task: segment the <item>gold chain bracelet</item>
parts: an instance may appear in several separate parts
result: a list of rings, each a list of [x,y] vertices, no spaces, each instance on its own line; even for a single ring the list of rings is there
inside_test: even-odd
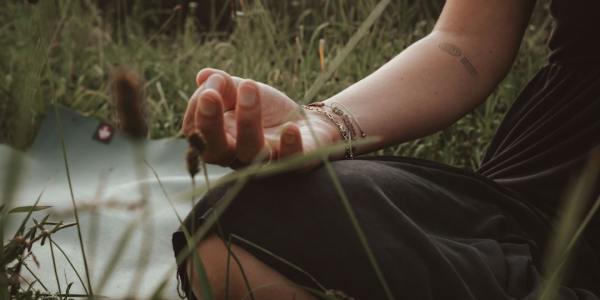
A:
[[[323,103],[319,102],[315,102],[307,105],[303,105],[303,109],[304,108],[308,110],[317,112],[325,116],[329,120],[337,127],[341,137],[344,141],[346,145],[344,159],[354,159],[354,154],[355,150],[353,146],[351,141],[355,139],[355,131],[353,127],[351,122],[346,114],[342,111],[338,109],[331,108],[333,113],[341,118],[342,122],[338,121],[334,115],[326,110],[327,106]]]

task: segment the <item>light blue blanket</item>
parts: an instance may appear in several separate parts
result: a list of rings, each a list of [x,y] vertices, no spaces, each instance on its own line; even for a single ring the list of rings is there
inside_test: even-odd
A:
[[[63,108],[59,108],[59,116],[61,121],[75,199],[80,211],[80,222],[91,272],[92,286],[97,289],[101,278],[113,256],[119,241],[131,222],[135,222],[135,228],[124,253],[116,263],[115,269],[103,290],[93,292],[112,298],[119,298],[133,294],[146,299],[164,279],[169,279],[164,297],[170,299],[176,298],[175,262],[171,246],[171,233],[177,229],[179,222],[175,214],[174,209],[184,218],[191,207],[191,201],[174,200],[173,210],[152,170],[156,171],[170,198],[191,188],[191,181],[186,170],[184,159],[187,143],[181,139],[166,139],[142,141],[138,147],[122,134],[107,127],[98,119],[82,116]],[[52,206],[49,210],[33,213],[38,220],[48,213],[54,221],[74,222],[73,213],[57,121],[52,107],[43,121],[34,143],[21,157],[23,168],[18,182],[16,195],[11,206],[32,205],[43,190],[40,205]],[[85,273],[76,228],[71,227],[54,234],[54,239],[66,252],[83,277]],[[32,249],[40,264],[39,269],[33,264],[29,264],[50,291],[58,292],[48,244],[42,247],[38,244]],[[71,292],[82,293],[81,285],[74,272],[60,253],[56,253],[59,277],[63,291],[68,282],[75,282]],[[14,176],[14,172],[7,169],[8,161],[16,151],[5,145],[0,145],[0,189],[4,192],[7,176]],[[231,169],[210,165],[208,169],[209,179],[214,180],[228,173]],[[26,214],[12,214],[10,225],[5,234],[9,238]],[[142,216],[144,210],[136,206],[142,198],[142,193],[147,193],[148,216],[144,222]],[[141,258],[148,262],[143,277],[136,277],[138,263]],[[196,176],[197,185],[204,184],[203,176]],[[132,290],[133,282],[139,283],[137,292]],[[33,279],[27,272],[22,272],[26,278]],[[92,207],[97,207],[94,213]]]

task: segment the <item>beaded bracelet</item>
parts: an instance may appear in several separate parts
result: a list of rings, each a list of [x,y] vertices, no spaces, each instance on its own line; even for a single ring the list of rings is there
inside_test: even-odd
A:
[[[344,120],[350,124],[353,132],[353,136],[355,137],[354,124],[358,128],[360,132],[360,136],[363,138],[366,137],[366,134],[362,129],[360,125],[356,119],[347,107],[341,103],[335,102],[331,102],[331,105],[333,112],[341,116],[343,115]],[[349,121],[348,115],[351,117],[353,122]],[[340,106],[342,108],[340,108],[336,106]]]
[[[316,102],[306,105],[304,105],[303,108],[320,113],[327,117],[338,129],[342,138],[346,142],[345,155],[345,159],[354,159],[355,148],[352,145],[352,141],[356,139],[356,132],[354,128],[353,123],[348,116],[342,109],[330,106],[327,105],[321,102]],[[328,107],[332,112],[340,118],[342,122],[338,121],[335,116],[326,110]],[[358,128],[361,132],[361,137],[365,137],[366,135],[358,125],[356,122]]]

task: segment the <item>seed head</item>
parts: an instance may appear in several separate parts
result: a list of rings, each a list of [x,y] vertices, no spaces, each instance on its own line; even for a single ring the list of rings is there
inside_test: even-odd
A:
[[[202,153],[204,150],[206,145],[204,139],[197,133],[192,133],[187,139],[190,146],[199,153]]]
[[[121,129],[127,134],[134,138],[145,138],[148,133],[148,126],[146,122],[145,104],[143,94],[143,86],[142,81],[136,73],[129,69],[124,67],[118,67],[112,74],[111,92],[116,110],[118,126]]]
[[[186,162],[187,168],[189,173],[192,178],[199,172],[199,152],[195,149],[193,147],[189,147],[187,152],[186,155]]]

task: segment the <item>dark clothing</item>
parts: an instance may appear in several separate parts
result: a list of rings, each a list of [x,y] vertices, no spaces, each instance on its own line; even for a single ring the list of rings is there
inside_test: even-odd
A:
[[[549,45],[552,52],[550,56],[550,62],[558,62],[562,64],[568,64],[579,63],[588,64],[594,61],[597,67],[600,62],[600,40],[598,40],[600,24],[600,1],[596,0],[554,0],[551,4],[550,9],[556,23]]]
[[[543,68],[531,81],[513,105],[496,133],[479,170],[480,173],[517,192],[548,212],[554,211],[563,194],[564,189],[574,174],[589,157],[589,152],[600,144],[600,65],[587,67],[581,66],[552,64]]]
[[[600,152],[600,38],[600,0],[553,0],[550,9],[556,23],[549,42],[550,53],[548,65],[541,69],[524,89],[505,117],[494,137],[478,172],[517,193],[522,198],[532,203],[551,218],[555,218],[560,202],[565,196],[566,187],[571,183],[582,167],[588,160],[592,151]],[[600,236],[600,217],[596,217],[588,228],[589,236]],[[600,238],[589,239],[600,255]],[[589,205],[600,193],[600,180],[590,200]]]
[[[524,197],[532,201],[546,212],[551,213],[556,209],[557,203],[563,195],[563,191],[573,175],[585,161],[591,149],[600,145],[600,38],[600,0],[553,0],[549,8],[556,21],[549,43],[550,53],[548,65],[540,70],[523,91],[506,116],[496,134],[481,165],[480,173],[519,193]]]
[[[436,163],[406,158],[386,157],[332,162],[333,166],[395,298],[424,300],[431,299],[536,299],[535,290],[540,284],[541,252],[552,226],[536,209],[492,181],[480,175]],[[221,218],[220,224],[226,240],[233,235],[246,239],[300,267],[313,276],[326,288],[338,290],[358,299],[387,299],[368,260],[325,168],[319,168],[307,174],[289,174],[254,180],[246,185]],[[561,290],[562,299],[597,299],[590,291],[598,293],[600,262],[586,243],[581,243],[576,256],[584,260],[589,268],[576,270],[585,274],[582,281]],[[315,284],[304,275],[257,248],[232,240],[297,284],[316,288]],[[213,191],[196,206],[196,224],[202,224],[206,212],[228,191],[224,188]],[[180,232],[174,235],[173,242],[177,253],[186,245],[185,237]],[[184,291],[188,287],[184,270],[180,269]]]
[[[524,90],[506,116],[490,146],[479,171],[474,173],[431,162],[407,158],[389,157],[363,158],[351,161],[337,161],[332,164],[395,299],[535,299],[542,280],[543,261],[548,239],[553,236],[558,207],[568,184],[592,152],[600,149],[600,42],[597,37],[600,26],[600,0],[561,1],[555,0],[551,7],[557,26],[550,43],[551,50],[550,63],[539,72]],[[387,299],[325,168],[321,167],[306,174],[287,174],[251,180],[234,200],[220,220],[223,239],[239,236],[260,246],[298,266],[313,276],[327,289],[342,290],[345,294],[361,299]],[[600,299],[600,217],[596,216],[575,249],[572,261],[560,291],[560,299]],[[319,286],[302,273],[251,245],[238,241],[236,243],[296,283],[314,288]],[[192,221],[200,225],[209,211],[228,189],[224,187],[214,190],[201,200],[185,222],[189,229]],[[184,235],[178,231],[173,237],[174,252],[179,253],[186,245]],[[190,289],[184,269],[179,270],[184,290]]]
[[[589,159],[591,151],[600,151],[600,63],[596,66],[572,65],[561,65],[554,63],[543,68],[523,91],[506,116],[495,136],[489,148],[478,172],[519,195],[519,197],[533,204],[550,218],[556,219],[560,203],[565,197],[566,189]],[[595,217],[589,227],[589,236],[600,236],[600,217]],[[600,181],[591,199],[587,199],[590,207],[600,192]],[[594,238],[590,240],[600,255],[600,238]]]

